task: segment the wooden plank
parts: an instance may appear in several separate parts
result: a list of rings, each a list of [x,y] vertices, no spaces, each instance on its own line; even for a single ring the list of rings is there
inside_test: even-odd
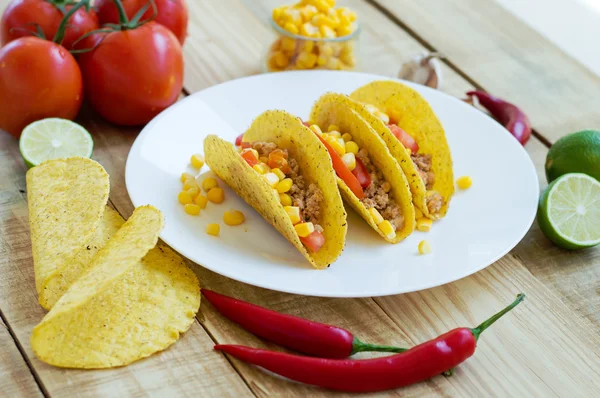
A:
[[[591,367],[599,355],[593,343],[587,355],[582,356],[585,365],[582,376],[570,374],[564,377],[558,374],[563,362],[572,364],[579,354],[551,356],[534,374],[541,373],[542,381],[529,387],[531,372],[519,373],[533,361],[535,356],[524,357],[519,351],[525,343],[532,350],[538,350],[548,354],[547,346],[552,338],[573,339],[585,345],[588,338],[596,338],[585,331],[589,324],[575,316],[524,268],[523,264],[513,257],[508,257],[483,272],[458,282],[426,292],[380,299],[330,299],[303,297],[269,291],[238,283],[201,268],[197,269],[206,287],[282,311],[324,322],[338,324],[355,332],[359,337],[374,342],[396,344],[414,344],[440,332],[462,324],[474,324],[505,304],[520,290],[527,291],[535,304],[532,308],[552,313],[540,324],[551,329],[541,343],[526,321],[542,318],[539,312],[528,311],[494,327],[484,341],[492,347],[507,345],[509,349],[498,352],[499,358],[493,358],[494,350],[486,349],[467,364],[462,377],[449,380],[439,377],[427,383],[401,390],[401,394],[410,396],[433,395],[469,395],[499,391],[545,393],[561,387],[546,378],[554,377],[580,392],[591,393],[596,391],[587,379],[599,376]],[[238,1],[230,0],[216,6],[205,1],[190,5],[191,21],[203,21],[205,32],[215,32],[215,38],[202,38],[206,42],[218,41],[230,43],[216,50],[211,45],[199,53],[200,43],[185,48],[189,69],[207,71],[221,70],[224,59],[231,59],[238,69],[227,73],[228,78],[252,73],[260,59],[262,46],[254,45],[244,48],[244,36],[249,34],[261,40],[268,40],[271,35],[267,27],[244,13],[243,23],[226,10],[241,9]],[[378,29],[365,29],[363,40],[368,42],[369,71],[393,75],[399,67],[401,60],[421,50],[421,45],[370,7],[360,2],[349,2],[351,7],[357,8],[361,17],[370,16],[369,25]],[[323,391],[280,380],[234,359],[233,363],[257,396],[284,394],[288,396],[329,395]],[[252,336],[216,314],[210,305],[203,304],[201,321],[217,342],[277,348]],[[219,82],[221,77],[215,73],[202,73],[186,76],[186,88],[192,92]],[[465,80],[448,70],[447,90],[457,96],[472,87]],[[264,1],[243,3],[263,20],[274,2]],[[527,147],[539,168],[547,150],[535,139]],[[553,329],[547,324],[566,321],[583,325],[584,333]],[[421,313],[405,322],[392,320],[403,320],[402,308],[409,307],[416,312],[415,297],[422,297],[417,308]],[[485,377],[476,379],[468,374],[474,366],[483,366],[486,372]],[[517,357],[524,364],[513,372],[508,362]],[[217,26],[227,25],[228,38]],[[529,332],[524,335],[514,332],[523,329]],[[521,344],[514,344],[512,338],[518,338]],[[505,279],[513,279],[508,285]],[[191,61],[199,64],[190,66]],[[556,309],[549,308],[547,302]]]
[[[32,329],[44,316],[45,312],[38,303],[34,280],[26,202],[25,167],[19,153],[17,141],[4,133],[0,133],[0,146],[2,150],[0,172],[0,190],[2,194],[0,204],[0,253],[0,308],[24,350],[45,389],[52,395],[63,396],[115,396],[178,395],[195,394],[199,391],[208,396],[248,396],[250,392],[228,362],[219,354],[212,350],[213,342],[199,323],[195,322],[189,331],[172,347],[161,353],[123,368],[99,371],[63,370],[45,364],[35,358],[29,342]],[[117,171],[116,164],[119,172],[123,173],[126,155],[135,136],[128,130],[121,130],[102,122],[90,122],[78,120],[89,129],[95,140],[95,155],[113,176]],[[111,179],[113,197],[120,198],[127,197],[124,185]]]
[[[600,125],[600,115],[597,111],[597,94],[600,90],[600,78],[594,74],[493,0],[424,0],[416,2],[409,0],[369,0],[393,14],[403,26],[412,31],[432,47],[438,49],[448,56],[453,64],[487,90],[516,103],[527,112],[534,127],[552,142],[568,133]]]
[[[0,390],[3,395],[10,397],[42,397],[43,395],[38,386],[34,378],[9,331],[3,321],[0,318]]]

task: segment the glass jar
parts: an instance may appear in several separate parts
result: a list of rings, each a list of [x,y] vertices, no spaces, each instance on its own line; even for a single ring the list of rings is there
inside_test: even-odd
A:
[[[264,57],[263,68],[264,72],[271,72],[291,70],[342,70],[355,71],[359,70],[359,40],[361,28],[357,21],[355,30],[349,35],[336,38],[312,38],[293,34],[285,30],[271,18],[270,22],[277,38],[269,44]]]

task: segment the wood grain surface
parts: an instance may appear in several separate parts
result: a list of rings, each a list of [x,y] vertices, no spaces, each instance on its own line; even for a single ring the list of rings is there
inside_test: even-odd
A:
[[[597,331],[600,324],[599,253],[597,249],[570,254],[551,246],[535,225],[520,245],[508,255],[485,270],[458,282],[416,293],[372,299],[328,299],[290,295],[253,287],[221,276],[191,263],[203,286],[281,311],[345,327],[367,342],[411,346],[458,326],[475,325],[508,303],[521,290],[529,295],[524,303],[482,336],[476,355],[458,368],[453,377],[438,377],[415,386],[378,395],[393,396],[600,396],[600,340]],[[271,344],[254,337],[219,315],[208,303],[203,302],[195,325],[171,349],[127,367],[105,371],[58,370],[35,359],[28,342],[32,327],[44,316],[35,293],[28,227],[24,166],[15,139],[0,131],[0,312],[11,333],[0,323],[0,396],[10,391],[10,396],[318,396],[341,395],[287,381],[212,351],[213,343],[235,343],[278,349]],[[550,141],[585,124],[598,125],[597,115],[587,103],[598,82],[576,63],[490,1],[449,0],[435,12],[435,0],[422,0],[424,10],[405,0],[383,0],[378,3],[356,0],[343,2],[356,10],[363,24],[361,47],[364,70],[394,77],[402,62],[421,50],[434,47],[450,57],[444,65],[444,91],[460,97],[475,84],[527,106],[537,132]],[[235,78],[259,73],[263,52],[273,36],[267,22],[271,7],[285,2],[270,0],[188,0],[190,15],[189,35],[184,48],[186,67],[184,95]],[[93,111],[85,109],[78,119],[93,135],[95,143],[94,156],[111,174],[111,204],[126,218],[134,211],[125,188],[124,175],[126,156],[140,129],[116,127],[101,120]],[[536,166],[541,188],[545,186],[543,167],[547,147],[534,138],[526,147]],[[453,22],[476,16],[484,21],[451,29]],[[526,53],[525,48],[536,48],[543,60]],[[511,29],[497,27],[498,21],[510,21]],[[567,105],[557,103],[561,94]],[[482,37],[470,38],[476,30]],[[587,86],[578,92],[578,84]]]

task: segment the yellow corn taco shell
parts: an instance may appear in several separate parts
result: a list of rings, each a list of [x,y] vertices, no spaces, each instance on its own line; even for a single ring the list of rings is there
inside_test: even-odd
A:
[[[386,181],[391,184],[394,197],[401,209],[404,219],[404,227],[396,231],[396,236],[393,240],[385,236],[377,226],[372,216],[366,208],[341,179],[337,178],[338,185],[345,199],[369,224],[375,230],[387,241],[391,243],[399,243],[413,232],[415,225],[415,212],[407,179],[399,165],[391,155],[385,143],[376,133],[351,107],[347,106],[347,97],[339,94],[328,93],[319,98],[313,107],[310,116],[311,123],[316,124],[324,130],[331,124],[337,125],[342,133],[349,133],[360,147],[366,149],[376,167],[380,169]]]
[[[348,101],[348,105],[367,121],[385,142],[393,156],[397,160],[409,181],[413,198],[413,203],[425,216],[436,219],[442,218],[447,212],[450,200],[454,190],[454,180],[451,153],[448,145],[443,127],[428,102],[415,90],[403,84],[392,81],[375,81],[356,90],[349,96],[353,101]],[[432,154],[432,169],[435,174],[435,181],[433,189],[443,197],[444,202],[438,214],[430,214],[426,204],[426,200],[428,193],[416,167],[404,147],[390,131],[384,122],[370,113],[362,104],[371,104],[388,114],[392,120],[396,121],[398,126],[414,138],[419,146],[419,153]]]
[[[281,205],[276,191],[268,185],[264,179],[246,163],[231,144],[215,136],[208,136],[204,143],[204,151],[206,162],[217,175],[294,245],[315,268],[322,269],[334,262],[343,250],[347,228],[346,214],[340,194],[336,187],[336,176],[326,149],[315,135],[296,117],[283,111],[267,111],[256,118],[244,136],[245,141],[264,141],[276,143],[280,148],[287,149],[291,157],[297,160],[300,171],[307,184],[314,183],[319,187],[324,197],[321,206],[321,217],[320,224],[324,230],[325,243],[317,253],[309,252],[301,242],[289,217]]]
[[[155,246],[163,223],[162,213],[151,206],[143,206],[136,209],[131,217],[97,253],[83,274],[56,303],[52,309],[33,330],[31,344],[35,354],[43,361],[54,366],[76,368],[105,368],[125,365],[164,349],[178,339],[179,335],[190,327],[201,302],[197,278],[179,256],[165,246]],[[108,209],[110,219],[118,219],[118,214]]]
[[[29,170],[27,176],[28,205],[36,287],[41,305],[48,310],[52,306],[48,302],[47,287],[48,281],[60,275],[65,268],[69,267],[73,260],[91,241],[102,218],[109,192],[109,176],[100,164],[90,159],[76,157],[48,161]]]

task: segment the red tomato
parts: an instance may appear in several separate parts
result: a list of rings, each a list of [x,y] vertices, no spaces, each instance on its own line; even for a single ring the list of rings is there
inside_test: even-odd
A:
[[[364,198],[364,192],[358,180],[348,168],[334,149],[321,137],[317,135],[328,151],[330,155],[332,162],[333,167],[336,172],[337,176],[343,180],[351,191],[353,192],[358,199]]]
[[[241,142],[241,145],[240,145],[242,149],[244,149],[251,148],[252,146],[250,142]]]
[[[2,45],[21,37],[30,36],[37,31],[35,24],[39,26],[47,39],[52,41],[57,31],[60,23],[64,15],[55,5],[48,1],[44,0],[13,0],[8,6],[4,12],[0,26],[0,33]],[[89,13],[81,7],[69,20],[62,44],[67,49],[71,50],[74,42],[83,35],[99,28],[98,18],[95,12],[91,9]],[[67,6],[68,11],[72,6]]]
[[[154,0],[157,10],[157,14],[154,21],[166,27],[173,32],[181,44],[183,44],[187,35],[188,15],[187,5],[185,0]],[[99,20],[102,24],[109,23],[119,23],[119,17],[118,12],[113,0],[98,0],[94,3],[98,13]],[[121,0],[127,15],[129,19],[133,18],[137,12],[149,2],[149,0]],[[151,6],[142,16],[142,20],[151,18],[153,14],[153,10]]]
[[[290,173],[290,167],[287,160],[287,153],[279,149],[276,149],[270,153],[268,157],[268,161],[267,163],[270,168],[278,168],[285,174]]]
[[[311,251],[315,253],[322,247],[325,242],[325,237],[321,232],[315,231],[306,237],[300,237],[301,242]]]
[[[244,158],[249,165],[251,167],[252,167],[257,164],[258,164],[258,160],[251,151],[246,151],[241,154],[242,158]]]
[[[242,145],[242,141],[243,139],[244,133],[240,134],[237,138],[236,136],[235,145],[236,146],[240,146]]]
[[[52,42],[33,37],[26,37],[12,41],[0,50],[0,128],[19,138],[24,127],[37,120],[49,117],[56,117],[74,120],[80,108],[83,98],[83,88],[81,71],[74,58],[65,48]]]
[[[410,149],[413,154],[419,151],[419,147],[414,138],[407,133],[401,128],[394,124],[389,124],[388,127],[390,130],[403,145],[406,148]]]
[[[356,177],[362,188],[364,188],[368,187],[371,183],[371,178],[366,167],[364,165],[362,161],[357,157],[356,158],[356,166],[353,171],[352,169],[352,174]]]
[[[103,34],[105,39],[100,42],[101,36],[97,35],[89,40],[86,47],[99,43],[94,50],[82,54],[79,59],[84,81],[87,98],[94,109],[107,120],[120,125],[143,125],[176,101],[181,92],[183,81],[183,58],[180,44],[172,33],[163,26],[152,21],[140,27],[129,30],[116,31]]]

